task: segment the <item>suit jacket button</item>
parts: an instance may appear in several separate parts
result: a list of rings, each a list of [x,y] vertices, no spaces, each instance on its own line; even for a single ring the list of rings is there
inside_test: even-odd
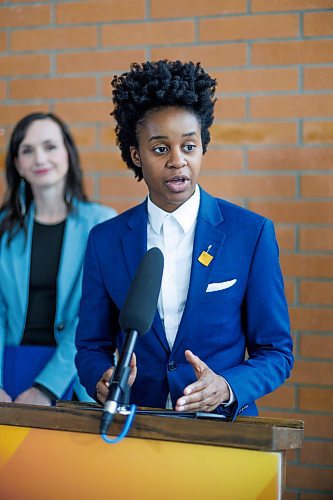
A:
[[[60,331],[64,330],[65,326],[64,322],[60,322],[56,325],[58,326],[56,327],[58,331]]]
[[[168,367],[169,371],[174,371],[176,369],[177,365],[175,361],[172,361],[168,363]]]

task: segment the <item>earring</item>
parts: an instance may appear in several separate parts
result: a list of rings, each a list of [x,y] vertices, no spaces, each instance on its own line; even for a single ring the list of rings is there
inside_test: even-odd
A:
[[[65,196],[65,202],[67,206],[69,206],[71,202],[71,196],[69,191],[67,190],[66,189]]]
[[[19,200],[21,208],[21,213],[23,217],[26,215],[26,185],[25,181],[21,176],[21,179],[19,187]]]

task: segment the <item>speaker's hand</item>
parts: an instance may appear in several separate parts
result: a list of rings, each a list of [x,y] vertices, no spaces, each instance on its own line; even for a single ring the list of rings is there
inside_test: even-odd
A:
[[[177,400],[175,411],[203,411],[208,412],[212,411],[224,402],[229,401],[230,397],[230,392],[228,386],[223,378],[214,372],[197,356],[187,349],[185,353],[186,360],[191,364],[196,375],[197,381],[185,387],[183,394],[185,394]]]
[[[98,401],[104,404],[109,392],[109,382],[111,378],[113,373],[114,367],[112,367],[105,371],[101,378],[98,382],[96,386],[96,394]],[[136,358],[135,353],[133,353],[130,364],[131,371],[130,373],[128,382],[131,387],[134,382],[136,377],[137,371]]]

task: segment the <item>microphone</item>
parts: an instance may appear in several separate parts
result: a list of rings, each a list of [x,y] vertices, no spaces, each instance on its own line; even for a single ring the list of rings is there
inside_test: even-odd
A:
[[[145,334],[151,327],[156,311],[158,298],[160,290],[163,271],[164,261],[162,252],[155,246],[147,252],[142,259],[130,288],[124,305],[120,313],[119,322],[122,330],[125,334],[125,339],[118,362],[111,377],[109,391],[104,407],[100,428],[100,433],[105,435],[117,409],[120,401],[127,388],[128,379],[131,371],[130,364],[131,359],[137,338]]]

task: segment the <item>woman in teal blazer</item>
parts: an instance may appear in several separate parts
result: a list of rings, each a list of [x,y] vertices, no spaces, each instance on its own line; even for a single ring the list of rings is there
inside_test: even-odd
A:
[[[42,404],[50,404],[53,399],[69,396],[68,389],[72,387],[80,400],[90,400],[85,390],[78,382],[74,363],[75,351],[74,341],[81,290],[82,264],[89,232],[94,225],[116,215],[113,209],[87,201],[82,184],[82,175],[77,151],[73,140],[65,124],[53,114],[36,113],[23,118],[14,129],[8,151],[6,163],[8,188],[1,211],[0,240],[0,401],[12,401]],[[45,248],[36,248],[37,243],[35,229],[39,226],[48,231],[57,226],[63,232],[58,240],[59,252],[56,273],[53,335],[54,339],[53,345],[34,345],[36,341],[29,337],[26,345],[20,345],[26,333],[28,311],[33,294],[33,282],[31,274],[35,273],[35,281],[45,270],[37,260],[39,256],[52,251],[47,242]],[[42,303],[38,298],[37,306]]]

